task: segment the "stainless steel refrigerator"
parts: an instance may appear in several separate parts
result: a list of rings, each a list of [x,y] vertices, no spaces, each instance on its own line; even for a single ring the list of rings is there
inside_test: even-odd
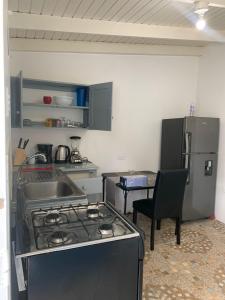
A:
[[[214,217],[215,198],[217,163],[218,144],[219,136],[219,118],[191,117],[184,117],[186,118],[168,119],[164,119],[162,122],[161,149],[161,169],[174,169],[187,168],[189,173],[185,190],[183,209],[183,221],[192,220],[210,217]]]

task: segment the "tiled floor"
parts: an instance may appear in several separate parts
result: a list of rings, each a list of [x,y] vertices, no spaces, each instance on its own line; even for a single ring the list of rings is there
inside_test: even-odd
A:
[[[138,226],[142,228],[146,233],[145,240],[145,254],[143,292],[143,300],[152,300],[156,299],[165,300],[176,299],[197,300],[221,300],[225,299],[225,225],[215,220],[205,220],[189,223],[182,224],[181,246],[176,245],[174,231],[174,223],[170,220],[163,221],[161,231],[156,231],[155,244],[155,251],[149,251],[150,224],[150,220],[139,213],[138,218]]]

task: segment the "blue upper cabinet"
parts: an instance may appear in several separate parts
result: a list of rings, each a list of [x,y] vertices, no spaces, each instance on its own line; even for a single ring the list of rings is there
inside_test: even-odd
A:
[[[15,128],[15,127],[19,128],[27,126],[36,128],[38,123],[39,128],[47,127],[45,122],[48,118],[53,119],[58,117],[56,116],[65,116],[72,120],[79,125],[75,125],[70,128],[79,127],[95,130],[111,131],[112,115],[112,82],[93,85],[90,86],[72,83],[55,82],[51,81],[22,78],[22,73],[21,71],[18,77],[11,77],[11,113],[12,127]],[[57,93],[60,95],[69,95],[77,97],[77,103],[70,106],[57,105],[55,103],[47,105],[42,103],[41,95],[57,95]],[[38,115],[39,119],[43,118],[42,122],[35,122],[34,117],[27,112],[33,112],[34,116]],[[38,99],[34,96],[38,94]],[[28,94],[30,98],[26,99]]]

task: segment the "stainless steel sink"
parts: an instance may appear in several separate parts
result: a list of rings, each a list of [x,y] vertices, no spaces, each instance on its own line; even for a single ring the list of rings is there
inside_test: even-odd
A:
[[[24,183],[20,187],[20,193],[24,201],[25,209],[35,209],[44,208],[42,209],[63,205],[69,205],[73,204],[78,205],[87,203],[87,197],[85,193],[78,187],[66,176],[62,172],[58,170],[54,170],[50,172],[48,171],[38,171],[24,172],[23,177]]]
[[[24,189],[24,191],[25,197],[31,200],[52,199],[56,198],[67,197],[73,195],[73,191],[69,185],[65,182],[55,181],[51,181],[53,182],[36,182],[25,184]]]

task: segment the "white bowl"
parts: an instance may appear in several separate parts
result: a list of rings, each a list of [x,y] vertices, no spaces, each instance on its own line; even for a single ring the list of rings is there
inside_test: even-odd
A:
[[[55,104],[59,105],[70,106],[72,104],[73,98],[74,97],[66,96],[54,96],[53,99],[55,103]]]

